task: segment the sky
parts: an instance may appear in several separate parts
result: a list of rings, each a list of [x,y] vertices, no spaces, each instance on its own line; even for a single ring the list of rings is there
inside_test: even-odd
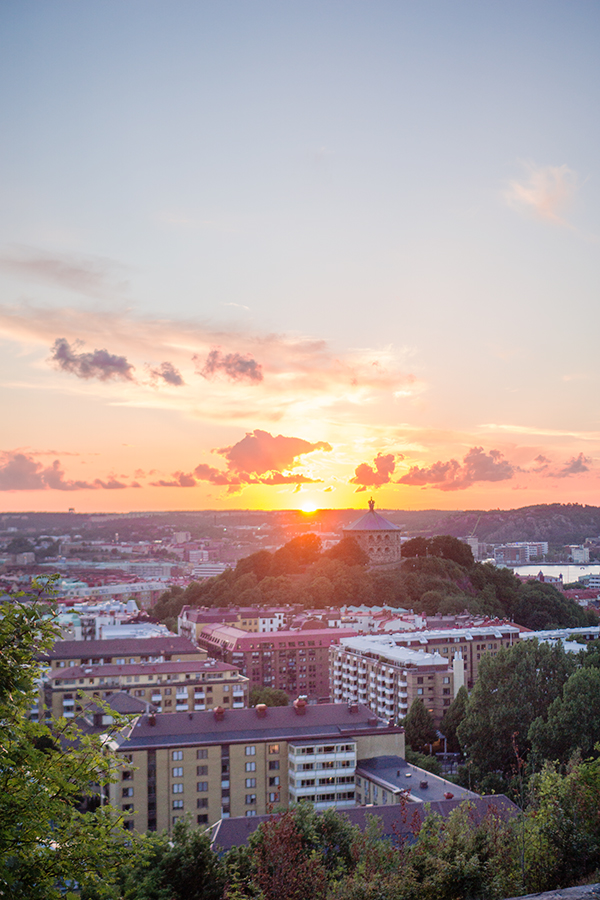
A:
[[[600,6],[594,2],[351,0],[225,0],[105,0],[101,2],[9,0],[0,5],[0,186],[0,510],[111,511],[196,509],[365,507],[371,495],[381,508],[488,509],[556,502],[600,504],[599,310],[600,224]]]

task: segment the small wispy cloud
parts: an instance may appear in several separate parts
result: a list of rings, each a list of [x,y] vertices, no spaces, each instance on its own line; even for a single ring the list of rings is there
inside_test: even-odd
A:
[[[243,355],[236,352],[224,354],[218,349],[212,349],[202,365],[198,356],[193,357],[198,373],[208,380],[220,374],[224,374],[230,381],[240,381],[259,382],[263,380],[262,366],[249,355]]]
[[[115,261],[103,258],[69,255],[50,254],[38,249],[26,247],[19,247],[0,256],[0,268],[6,271],[24,278],[57,286],[85,295],[103,298],[121,293],[128,288],[128,283],[123,279],[124,267]]]
[[[179,370],[170,362],[166,361],[155,367],[148,366],[151,383],[155,384],[160,382],[173,386],[183,386],[185,382]]]
[[[504,195],[509,206],[517,211],[532,214],[541,219],[563,226],[572,227],[562,216],[570,204],[578,188],[578,179],[576,173],[567,166],[538,166],[532,163],[526,163],[527,177],[521,180],[511,180]]]

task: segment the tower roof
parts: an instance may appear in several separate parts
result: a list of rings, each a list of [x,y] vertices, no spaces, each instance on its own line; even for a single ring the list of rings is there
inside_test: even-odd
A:
[[[401,531],[402,529],[385,518],[374,510],[375,503],[372,498],[369,502],[369,511],[365,513],[349,525],[344,528],[344,532],[361,531]]]

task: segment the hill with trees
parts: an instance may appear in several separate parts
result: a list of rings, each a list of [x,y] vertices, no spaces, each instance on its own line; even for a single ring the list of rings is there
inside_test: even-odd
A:
[[[153,615],[172,626],[183,606],[250,606],[298,604],[305,608],[367,604],[409,609],[429,615],[463,613],[510,619],[535,630],[553,627],[575,627],[599,621],[594,613],[586,611],[552,585],[537,582],[521,583],[510,570],[475,562],[468,544],[448,535],[414,539],[402,545],[405,557],[398,566],[369,570],[365,556],[352,537],[345,537],[335,547],[323,552],[318,536],[309,534],[295,538],[273,553],[263,549],[240,560],[234,569],[202,582],[193,582],[186,588],[173,587],[162,595],[153,610]]]

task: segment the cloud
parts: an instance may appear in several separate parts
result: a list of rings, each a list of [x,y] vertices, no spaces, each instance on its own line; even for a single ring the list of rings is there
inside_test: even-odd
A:
[[[169,481],[161,479],[155,482],[151,482],[151,486],[156,487],[185,487],[183,488],[194,487],[197,485],[197,481],[192,474],[180,472],[176,472],[173,476],[173,480]]]
[[[328,452],[332,450],[331,445],[325,442],[310,442],[300,438],[288,437],[281,435],[274,436],[268,432],[256,429],[232,446],[221,448],[215,451],[227,461],[227,469],[223,470],[203,463],[196,466],[193,473],[175,472],[171,480],[160,479],[150,484],[155,487],[194,487],[199,482],[206,482],[218,486],[227,486],[230,493],[241,491],[245,486],[259,484],[268,486],[295,485],[322,483],[322,479],[313,478],[305,474],[288,471],[301,464],[300,457],[319,450]]]
[[[528,212],[547,221],[562,225],[569,225],[562,217],[562,212],[570,203],[578,187],[576,174],[565,165],[540,167],[531,163],[527,165],[528,178],[521,181],[511,181],[505,195],[508,205],[521,212]]]
[[[577,457],[573,457],[565,463],[561,469],[547,473],[547,477],[564,478],[574,475],[582,474],[591,470],[588,464],[592,461],[584,455],[581,451]]]
[[[383,455],[378,453],[374,460],[373,466],[366,463],[362,463],[357,466],[355,470],[355,476],[350,479],[350,483],[360,485],[355,492],[360,492],[364,491],[369,487],[378,487],[391,481],[391,476],[395,469],[395,458],[393,453]]]
[[[229,470],[238,474],[249,473],[260,475],[269,472],[287,470],[299,465],[299,457],[318,450],[332,451],[331,445],[326,442],[311,443],[301,438],[280,436],[274,436],[268,432],[256,429],[234,445],[215,451],[227,460]]]
[[[152,384],[161,381],[172,386],[183,386],[185,383],[180,371],[169,361],[161,363],[158,367],[148,367]]]
[[[58,334],[67,344],[67,364],[75,365],[70,355],[84,352],[74,343],[83,339],[87,348],[110,347],[110,353],[122,358],[138,372],[152,360],[168,360],[188,380],[185,373],[193,357],[201,372],[214,348],[219,348],[216,363],[226,362],[237,381],[219,369],[205,380],[201,396],[187,384],[168,391],[158,391],[148,378],[127,378],[130,389],[123,397],[124,403],[174,411],[205,422],[240,422],[248,429],[258,422],[264,426],[288,418],[295,422],[303,419],[312,422],[323,414],[356,426],[370,421],[374,403],[391,403],[398,392],[415,397],[425,385],[406,369],[403,360],[408,358],[409,350],[404,348],[396,354],[390,347],[364,348],[337,348],[329,341],[299,334],[265,333],[230,324],[219,329],[198,321],[138,315],[127,309],[86,309],[82,307],[50,307],[24,302],[14,305],[0,304],[0,336],[29,349],[53,345]],[[102,387],[112,387],[112,380],[95,379],[95,391],[101,395]]]
[[[70,255],[64,256],[49,254],[37,249],[22,247],[16,249],[13,253],[0,257],[0,267],[6,271],[26,278],[49,284],[94,297],[104,297],[122,292],[129,286],[120,279],[125,268],[114,261],[102,258]]]
[[[48,490],[71,491],[105,489],[124,489],[130,487],[141,487],[136,483],[127,484],[117,481],[112,475],[106,482],[98,478],[92,482],[66,479],[59,460],[55,460],[51,465],[45,468],[30,455],[18,452],[3,453],[3,459],[0,463],[0,491]]]
[[[462,465],[454,459],[444,462],[439,461],[428,467],[414,466],[396,483],[417,486],[432,486],[443,491],[462,490],[467,488],[478,482],[495,482],[511,479],[516,472],[516,468],[503,459],[503,454],[497,450],[491,450],[487,455],[481,447],[474,447],[464,456]]]
[[[200,368],[200,358],[196,355],[192,358],[197,365],[197,372],[205,378],[210,379],[221,373],[233,381],[261,382],[263,378],[262,366],[249,355],[243,356],[239,353],[234,352],[223,355],[219,349],[213,349],[209,353],[202,368]]]
[[[51,349],[52,355],[50,359],[60,370],[74,374],[78,377],[84,379],[98,378],[101,382],[113,379],[132,381],[134,368],[125,357],[112,354],[105,349],[95,350],[91,352],[77,352],[83,342],[77,341],[71,346],[65,338],[57,338]]]

